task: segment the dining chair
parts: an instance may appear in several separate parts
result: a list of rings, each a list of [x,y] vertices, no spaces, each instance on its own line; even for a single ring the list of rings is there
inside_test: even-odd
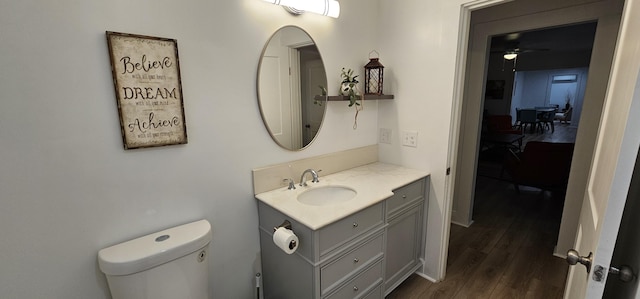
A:
[[[520,116],[520,121],[522,125],[522,131],[525,132],[528,125],[530,128],[530,130],[533,134],[539,127],[539,123],[540,125],[537,115],[537,110],[535,109],[521,109],[519,110]]]
[[[573,107],[568,107],[570,108],[563,112],[556,112],[555,115],[555,119],[560,121],[561,124],[570,122],[571,120],[572,111]]]
[[[554,122],[557,110],[554,110],[550,111],[543,112],[539,115],[539,119],[541,130],[543,130],[547,128],[550,128],[553,134],[555,131]]]

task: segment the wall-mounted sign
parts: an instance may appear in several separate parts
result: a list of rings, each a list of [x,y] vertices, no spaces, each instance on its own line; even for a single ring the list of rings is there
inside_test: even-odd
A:
[[[177,44],[176,39],[170,39],[113,32],[106,31],[107,38],[123,140],[125,149],[181,144],[187,144],[187,137],[181,83]]]

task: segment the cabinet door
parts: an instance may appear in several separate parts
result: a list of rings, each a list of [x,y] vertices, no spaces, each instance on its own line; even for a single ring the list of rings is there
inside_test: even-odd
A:
[[[421,231],[423,203],[421,203],[390,220],[387,229],[386,254],[385,259],[386,263],[385,274],[385,294],[387,294],[414,272],[419,264],[419,249],[421,242]]]

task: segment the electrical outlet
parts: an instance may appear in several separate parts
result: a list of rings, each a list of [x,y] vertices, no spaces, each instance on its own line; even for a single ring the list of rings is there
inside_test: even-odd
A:
[[[417,131],[403,131],[403,135],[402,142],[403,146],[413,147],[417,147],[417,143],[418,133]]]
[[[382,143],[391,144],[391,140],[392,130],[390,129],[384,128],[380,128],[379,143]]]

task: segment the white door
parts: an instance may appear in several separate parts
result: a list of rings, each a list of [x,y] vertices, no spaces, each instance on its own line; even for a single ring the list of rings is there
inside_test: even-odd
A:
[[[326,102],[319,102],[320,104],[313,103],[315,96],[321,94],[321,90],[319,86],[325,87],[327,79],[324,67],[322,60],[318,59],[318,60],[309,61],[305,62],[304,67],[306,81],[304,85],[302,103],[303,101],[303,117],[302,117],[304,129],[303,134],[303,145],[305,146],[311,142],[318,132],[325,112]]]
[[[287,148],[293,148],[293,143],[291,129],[292,115],[291,106],[292,100],[289,73],[289,48],[280,42],[282,35],[280,30],[272,39],[265,51],[264,50],[259,77],[259,91],[261,106],[261,112],[272,136],[276,139],[279,144]]]
[[[602,297],[619,227],[629,188],[634,166],[640,145],[640,82],[638,81],[640,69],[640,29],[640,0],[627,0],[625,6],[604,107],[593,160],[583,202],[575,245],[575,249],[584,257],[593,252],[593,261],[588,274],[585,266],[577,265],[570,268],[565,291],[565,298],[598,298]]]

